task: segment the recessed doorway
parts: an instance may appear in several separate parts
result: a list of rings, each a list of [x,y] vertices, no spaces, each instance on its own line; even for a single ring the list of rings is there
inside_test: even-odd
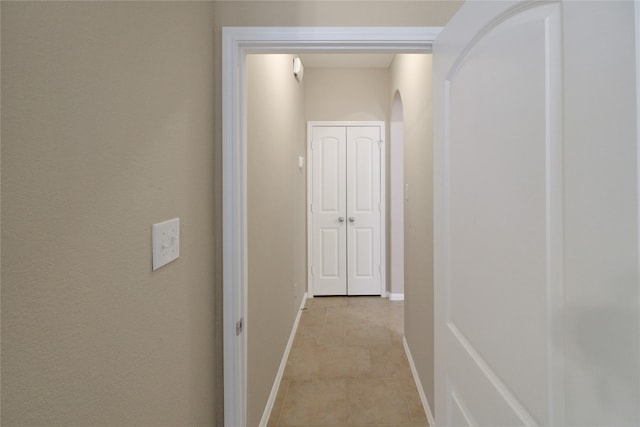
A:
[[[348,27],[322,28],[231,27],[223,29],[223,236],[223,317],[225,413],[225,425],[230,426],[246,425],[246,335],[242,332],[246,324],[247,287],[246,206],[246,120],[245,89],[243,85],[246,54],[253,53],[315,52],[369,52],[428,53],[436,36],[442,29],[433,27]]]

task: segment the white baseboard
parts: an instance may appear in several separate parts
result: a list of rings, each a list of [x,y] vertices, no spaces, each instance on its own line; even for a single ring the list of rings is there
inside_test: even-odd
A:
[[[290,336],[288,341],[270,394],[261,420],[259,426],[260,427],[266,427],[271,414],[284,372],[288,358],[297,330],[300,319],[307,297],[308,297],[306,292],[302,298],[301,304],[292,328]]]
[[[404,299],[404,294],[402,293],[389,293],[389,300],[392,301],[403,301]]]
[[[429,426],[435,426],[435,422],[434,418],[419,377],[412,357],[411,352],[405,337],[403,337],[403,343],[404,347],[416,386],[426,414],[428,420]]]

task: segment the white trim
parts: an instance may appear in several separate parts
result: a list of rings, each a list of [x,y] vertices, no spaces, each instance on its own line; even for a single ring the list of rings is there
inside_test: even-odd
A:
[[[390,302],[391,301],[404,301],[404,293],[390,293],[388,294]]]
[[[222,170],[223,238],[223,319],[224,390],[224,426],[229,427],[246,426],[246,333],[235,336],[235,323],[243,317],[246,331],[249,321],[246,317],[247,308],[246,173],[246,101],[244,92],[245,58],[248,53],[359,52],[365,53],[386,52],[407,52],[422,53],[431,52],[433,41],[443,28],[437,27],[222,27]]]
[[[225,28],[223,32],[222,49],[222,67],[223,143],[222,155],[223,169],[223,310],[223,352],[224,374],[224,423],[226,427],[246,426],[246,332],[237,336],[235,330],[236,322],[246,314],[246,282],[247,254],[246,227],[246,181],[245,130],[240,118],[244,113],[244,99],[241,95],[242,88],[241,79],[245,56],[238,47],[238,42],[232,33]]]
[[[386,183],[387,145],[386,135],[387,129],[384,120],[381,124],[381,129],[380,165],[380,246],[380,272],[381,276],[380,293],[381,297],[384,297],[387,292],[386,272],[387,270],[387,252],[386,248],[387,242],[386,238],[387,232],[387,218],[386,214],[387,208],[386,199]]]
[[[435,420],[422,385],[413,360],[410,349],[406,340],[406,335],[403,339],[403,344],[404,348],[411,370],[415,383],[417,387],[420,398],[427,417],[429,426],[435,426]]]
[[[275,378],[274,383],[265,408],[259,427],[266,427],[268,423],[278,392],[291,349],[293,344],[299,323],[307,298],[307,292],[303,296],[302,301],[292,328],[290,336],[288,341],[277,373]]]
[[[312,269],[313,265],[312,260],[312,241],[313,235],[311,210],[313,197],[312,193],[313,189],[312,180],[312,170],[313,158],[311,146],[312,141],[311,132],[312,127],[311,122],[307,122],[306,132],[307,142],[307,163],[306,161],[307,169],[307,208],[306,212],[307,228],[307,294],[311,297],[315,297],[314,284],[314,272]]]
[[[382,140],[382,148],[380,154],[380,203],[382,207],[380,219],[381,251],[380,257],[381,267],[381,273],[380,293],[381,297],[386,297],[387,290],[386,279],[386,207],[386,158],[386,123],[383,121],[308,121],[307,124],[307,255],[308,293],[315,296],[314,287],[314,277],[311,273],[311,269],[313,264],[313,230],[311,206],[312,202],[313,180],[313,168],[312,131],[313,127],[358,127],[371,126],[380,128],[380,137]]]

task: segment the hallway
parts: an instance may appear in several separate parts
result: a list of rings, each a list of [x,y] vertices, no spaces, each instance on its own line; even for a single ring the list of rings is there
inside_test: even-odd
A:
[[[392,302],[385,298],[373,297],[321,297],[307,300],[268,425],[272,427],[281,426],[364,426],[413,427],[424,426],[428,424],[403,346],[403,302]]]

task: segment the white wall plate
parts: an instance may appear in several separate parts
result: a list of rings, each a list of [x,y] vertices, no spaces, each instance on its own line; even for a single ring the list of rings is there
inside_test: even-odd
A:
[[[179,236],[180,222],[179,218],[176,218],[152,225],[152,267],[154,271],[179,257]]]

